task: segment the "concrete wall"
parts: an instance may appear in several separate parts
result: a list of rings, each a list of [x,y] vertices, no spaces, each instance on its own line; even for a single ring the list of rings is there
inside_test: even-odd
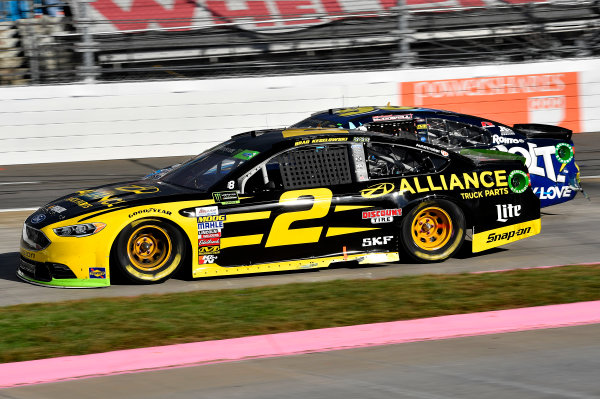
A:
[[[527,122],[559,124],[577,131],[600,131],[600,59],[527,64],[300,76],[137,83],[81,84],[54,86],[0,87],[0,165],[184,155],[196,154],[238,133],[254,129],[287,126],[321,109],[362,105],[417,105],[440,108],[481,115],[509,124]]]

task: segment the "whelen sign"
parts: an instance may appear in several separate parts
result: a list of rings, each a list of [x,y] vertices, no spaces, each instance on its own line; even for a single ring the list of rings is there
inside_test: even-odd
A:
[[[277,32],[300,29],[352,16],[364,17],[375,16],[397,6],[397,0],[373,0],[367,1],[345,0],[172,0],[97,0],[90,3],[93,19],[97,21],[105,21],[105,24],[96,24],[93,30],[115,31],[163,28],[180,28],[186,30],[196,26],[206,27],[230,23],[240,24],[240,28],[245,29],[270,32]],[[505,0],[501,2],[494,0],[406,0],[407,6],[415,10],[466,7],[484,7],[505,4],[548,3],[552,0]]]
[[[505,124],[524,123],[539,123],[563,126],[577,132],[581,132],[578,81],[578,74],[574,72],[562,73],[536,74],[457,79],[400,83],[400,104],[405,105],[442,109],[485,117]]]

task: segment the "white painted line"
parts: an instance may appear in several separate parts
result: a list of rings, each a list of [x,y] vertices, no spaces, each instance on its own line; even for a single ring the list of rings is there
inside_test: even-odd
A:
[[[600,178],[600,175],[596,175],[594,176],[585,176],[579,178],[581,179],[591,179]]]
[[[36,207],[32,208],[14,208],[4,209],[0,209],[0,213],[12,212],[31,211],[35,211],[39,209],[41,207]]]
[[[0,185],[13,185],[30,184],[37,184],[42,182],[34,181],[26,181],[24,182],[0,182]]]

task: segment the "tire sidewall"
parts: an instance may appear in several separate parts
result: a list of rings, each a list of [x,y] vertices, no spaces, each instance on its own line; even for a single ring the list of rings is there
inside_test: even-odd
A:
[[[422,201],[411,209],[403,221],[401,227],[401,231],[400,250],[411,258],[421,263],[436,262],[441,262],[448,258],[458,251],[464,242],[466,221],[463,213],[459,207],[451,201],[440,199]],[[435,250],[426,250],[417,245],[414,241],[411,231],[413,220],[423,209],[434,206],[440,208],[447,212],[452,222],[452,229],[450,238],[446,244],[440,248]]]
[[[137,283],[159,283],[165,281],[175,273],[183,262],[185,249],[181,232],[172,224],[159,219],[142,219],[133,222],[126,226],[117,237],[116,241],[115,262],[120,274],[128,280]],[[164,264],[158,269],[151,272],[145,271],[135,266],[129,259],[127,247],[129,239],[134,231],[147,225],[158,226],[165,230],[169,236],[172,248],[168,258]]]

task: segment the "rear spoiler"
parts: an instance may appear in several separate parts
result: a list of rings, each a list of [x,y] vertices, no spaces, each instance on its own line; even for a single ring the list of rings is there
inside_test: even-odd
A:
[[[572,130],[557,126],[542,124],[516,124],[512,126],[515,130],[529,138],[549,138],[563,140],[571,140]]]

